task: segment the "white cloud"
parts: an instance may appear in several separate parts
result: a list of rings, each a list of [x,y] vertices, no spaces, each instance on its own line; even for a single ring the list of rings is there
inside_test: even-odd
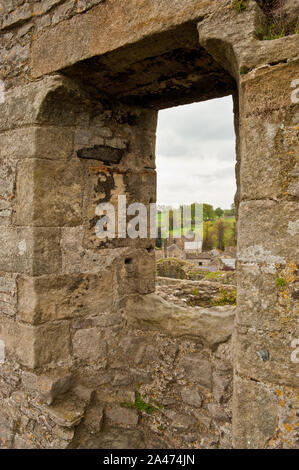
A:
[[[168,109],[159,112],[157,137],[158,202],[162,204],[173,204],[190,203],[195,201],[211,203],[215,207],[220,206],[224,208],[229,208],[233,200],[236,189],[235,176],[235,137],[233,123],[232,97],[225,98]]]

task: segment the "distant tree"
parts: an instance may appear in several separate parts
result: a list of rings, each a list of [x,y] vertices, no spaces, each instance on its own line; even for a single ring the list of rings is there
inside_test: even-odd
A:
[[[231,209],[228,209],[224,210],[224,216],[227,217],[234,217],[235,215],[235,204],[233,204],[235,203],[231,204]]]
[[[231,205],[231,215],[234,216],[235,214],[235,205],[233,202]]]
[[[210,221],[215,220],[215,212],[212,205],[206,204],[204,202],[203,207],[203,220],[206,221]]]
[[[223,209],[222,209],[219,207],[215,209],[215,213],[218,218],[222,217],[224,213]]]
[[[214,242],[214,232],[212,223],[208,221],[209,222],[205,222],[203,226],[203,251],[207,251],[212,250]]]
[[[236,244],[236,224],[234,221],[231,228],[231,232],[232,231],[228,242],[229,246],[235,246]]]
[[[156,238],[156,247],[160,249],[161,249],[163,245],[163,241],[162,238]]]
[[[224,240],[225,228],[225,222],[221,219],[220,219],[215,222],[214,228],[216,236],[217,244],[217,248],[223,251],[225,248]]]
[[[173,232],[174,224],[174,214],[172,208],[169,212],[169,231],[172,232]]]

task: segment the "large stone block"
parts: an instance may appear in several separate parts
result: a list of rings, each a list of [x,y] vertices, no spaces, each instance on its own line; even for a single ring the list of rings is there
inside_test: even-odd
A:
[[[102,339],[101,330],[98,328],[89,328],[76,331],[73,337],[72,341],[73,353],[75,358],[86,363],[90,364],[94,363],[100,366],[105,366],[107,358],[107,346],[106,342]]]
[[[247,117],[251,115],[262,115],[267,118],[273,111],[287,108],[296,107],[298,110],[298,105],[291,102],[291,95],[294,90],[291,86],[292,82],[298,79],[299,65],[298,59],[286,64],[280,64],[275,67],[267,67],[261,68],[253,74],[247,74],[241,83],[240,105],[241,113],[241,122],[243,117]],[[297,47],[298,50],[298,38],[295,38]],[[286,47],[286,44],[281,43],[284,47]]]
[[[15,9],[10,13],[8,13],[4,16],[2,26],[3,29],[8,27],[15,26],[22,23],[26,20],[30,19],[32,15],[31,6],[28,4],[24,4]]]
[[[39,106],[43,101],[47,93],[48,86],[50,85],[50,81],[46,79],[47,80],[37,83],[33,83],[26,86],[13,88],[5,92],[5,98],[4,102],[0,103],[0,129],[1,131],[24,126],[36,122],[40,111]]]
[[[120,259],[118,263],[117,277],[119,294],[123,296],[136,293],[147,294],[155,291],[155,261],[153,252],[137,248],[135,250],[133,247],[126,257]]]
[[[41,0],[41,1],[33,5],[33,14],[37,16],[45,14],[48,11],[54,6],[62,2],[60,1],[62,0]]]
[[[16,314],[17,306],[17,290],[16,275],[12,274],[6,274],[2,273],[0,276],[0,313],[6,315],[13,316]]]
[[[125,248],[103,249],[98,250],[90,249],[86,249],[84,246],[85,227],[81,226],[76,227],[62,227],[62,234],[61,244],[62,252],[62,273],[83,273],[100,272],[108,268],[112,269],[113,264],[118,263],[122,260],[131,255],[132,250]]]
[[[274,110],[267,115],[255,116],[243,117],[242,121],[242,125],[240,129],[242,142],[242,154],[240,170],[240,200],[250,199],[285,198],[288,194],[293,195],[295,189],[294,185],[298,180],[298,176],[292,176],[293,172],[296,167],[296,155],[299,149],[298,131],[299,119],[299,114],[292,110],[287,110]],[[293,185],[289,192],[287,187],[291,184]]]
[[[37,324],[60,319],[91,315],[98,315],[106,311],[111,311],[113,307],[116,295],[114,284],[114,274],[110,271],[106,271],[98,274],[80,274],[52,276],[30,277],[23,276],[19,278],[18,285],[18,317],[21,321],[33,324]]]
[[[35,159],[29,159],[19,162],[18,169],[16,196],[17,196],[15,221],[17,225],[53,226],[74,225],[79,225],[82,221],[82,202],[83,180],[83,170],[81,164],[75,161],[64,163],[55,161]]]
[[[258,200],[256,201],[242,202],[239,207],[238,232],[238,259],[243,262],[256,263],[264,263],[272,266],[279,265],[283,265],[292,260],[296,261],[298,254],[297,230],[293,231],[292,228],[297,226],[298,214],[298,206],[296,202],[280,202],[273,200]]]
[[[128,204],[140,202],[146,205],[152,203],[156,202],[156,172],[151,170],[135,172],[129,172],[125,174],[124,179],[128,201]]]
[[[278,332],[288,332],[294,328],[294,321],[296,321],[296,274],[294,274],[296,265],[292,263],[283,270],[271,265],[252,263],[239,263],[238,270],[237,305],[238,303],[237,316],[237,324],[241,326],[267,331],[271,333]],[[280,279],[284,284],[281,288],[277,283]],[[286,277],[289,282],[285,281]]]
[[[22,375],[22,383],[26,391],[32,392],[38,395],[41,401],[49,405],[53,403],[59,395],[65,394],[71,388],[73,381],[73,375],[65,371],[59,369],[47,373],[43,375],[37,375],[34,373],[25,371]]]
[[[108,246],[118,247],[125,246],[137,246],[138,243],[148,245],[149,240],[142,238],[134,239],[127,237],[125,229],[129,222],[134,216],[126,216],[126,210],[131,203],[141,203],[145,204],[147,209],[146,222],[146,235],[150,232],[149,228],[150,212],[148,207],[150,202],[154,203],[156,199],[156,177],[155,172],[151,170],[136,172],[129,171],[125,172],[116,168],[98,164],[94,161],[88,161],[88,165],[86,187],[84,197],[84,212],[87,216],[88,225],[86,225],[85,242],[85,248],[93,248],[104,244]],[[110,203],[114,209],[112,216],[114,219],[115,237],[109,239],[107,245],[107,239],[98,237],[96,233],[96,226],[101,218],[97,208],[99,204],[105,204]],[[118,228],[120,219],[119,216],[119,201],[118,196],[126,196],[126,206],[123,213],[127,224],[124,228],[124,235],[119,232]],[[139,214],[137,210],[136,216]]]
[[[183,308],[167,301],[155,294],[151,294],[144,296],[132,296],[127,299],[126,308],[129,323],[141,329],[146,328],[150,330],[155,330],[174,337],[187,337],[197,342],[205,345],[214,351],[220,344],[228,341],[232,335],[234,324],[235,307],[227,306],[196,310]]]
[[[293,331],[294,335],[290,334],[285,338],[278,334],[268,332],[249,330],[237,328],[234,340],[234,350],[235,370],[241,375],[257,381],[275,384],[294,386],[298,385],[298,379],[297,375],[298,365],[292,361],[292,354],[294,350],[292,347],[292,340],[297,337],[298,332]]]
[[[130,143],[129,150],[126,154],[121,163],[121,168],[129,169],[133,167],[136,169],[149,168],[155,169],[155,151],[156,145],[155,122],[153,117],[153,127],[152,131],[147,131],[143,129],[129,126],[125,131],[128,139]]]
[[[176,25],[201,18],[215,9],[218,4],[217,0],[207,0],[203,5],[202,0],[185,0],[183,4],[177,1],[173,4],[166,2],[152,2],[131,0],[124,5],[115,0],[98,5],[83,15],[78,15],[58,25],[54,28],[45,31],[38,36],[33,43],[31,59],[31,68],[34,78],[70,65],[89,57],[100,55],[119,48],[127,44],[131,44],[161,31],[170,29]],[[148,18],[145,23],[142,18]],[[125,34],[118,34],[121,30]],[[72,46],[77,43],[76,49]],[[59,43],[56,41],[59,36]]]
[[[275,434],[278,424],[277,408],[278,404],[277,396],[268,386],[261,383],[236,376],[234,383],[233,425],[233,439],[235,448],[244,449],[263,449]]]
[[[115,425],[122,426],[136,426],[138,422],[138,414],[136,410],[124,408],[120,406],[115,404],[113,407],[113,405],[108,407],[105,414],[110,421]]]
[[[65,127],[61,128],[57,127],[36,127],[34,130],[34,141],[35,145],[33,157],[40,158],[45,158],[53,160],[65,160],[70,158],[72,154],[73,148],[73,130]]]
[[[9,272],[26,273],[36,275],[56,272],[60,270],[61,266],[61,253],[59,244],[60,240],[60,233],[59,229],[51,228],[43,228],[39,227],[33,228],[24,228],[0,227],[0,271]]]
[[[6,319],[5,321],[1,319],[0,326],[0,339],[4,342],[7,355],[15,357],[19,363],[31,369],[37,368],[49,364],[65,363],[69,361],[70,357],[70,334],[69,323],[65,321],[50,323],[39,326],[31,326],[16,322]]]
[[[16,179],[17,164],[18,160],[23,160],[27,158],[43,158],[57,160],[70,158],[72,153],[73,141],[73,132],[66,128],[57,128],[28,127],[2,133],[0,133],[0,221],[0,225],[6,225],[5,220],[10,222],[10,216],[14,202]],[[33,186],[28,180],[29,176],[27,174],[23,184],[29,184],[26,189],[29,194]]]
[[[180,359],[178,366],[178,373],[182,375],[188,382],[192,382],[197,384],[211,391],[212,385],[212,373],[211,364],[208,358],[204,357],[201,353],[192,353]]]
[[[34,124],[42,123],[65,126],[76,123],[78,116],[74,109],[74,104],[78,105],[75,110],[79,113],[82,100],[79,105],[80,93],[77,88],[68,80],[58,75],[57,76],[45,77],[42,81],[32,82],[23,86],[12,88],[5,92],[4,100],[0,104],[0,131],[18,128]]]

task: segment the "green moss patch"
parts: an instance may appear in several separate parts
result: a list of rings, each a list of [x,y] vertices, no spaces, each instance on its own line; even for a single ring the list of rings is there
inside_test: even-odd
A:
[[[135,409],[139,411],[144,412],[148,414],[151,414],[158,411],[160,407],[154,405],[145,401],[139,391],[138,389],[135,394],[135,402],[124,402],[119,405],[126,408]]]
[[[217,306],[232,305],[236,305],[236,291],[235,289],[229,292],[224,289],[220,289],[218,297],[215,299],[211,299],[210,303],[212,307],[213,306]]]

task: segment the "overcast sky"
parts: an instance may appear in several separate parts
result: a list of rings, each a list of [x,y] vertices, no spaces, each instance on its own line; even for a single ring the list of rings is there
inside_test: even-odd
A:
[[[236,189],[234,168],[235,162],[235,138],[233,124],[233,106],[231,96],[199,103],[167,109],[159,112],[157,135],[157,163],[158,185],[158,204],[176,205],[197,202],[207,202],[215,207],[230,208]]]

